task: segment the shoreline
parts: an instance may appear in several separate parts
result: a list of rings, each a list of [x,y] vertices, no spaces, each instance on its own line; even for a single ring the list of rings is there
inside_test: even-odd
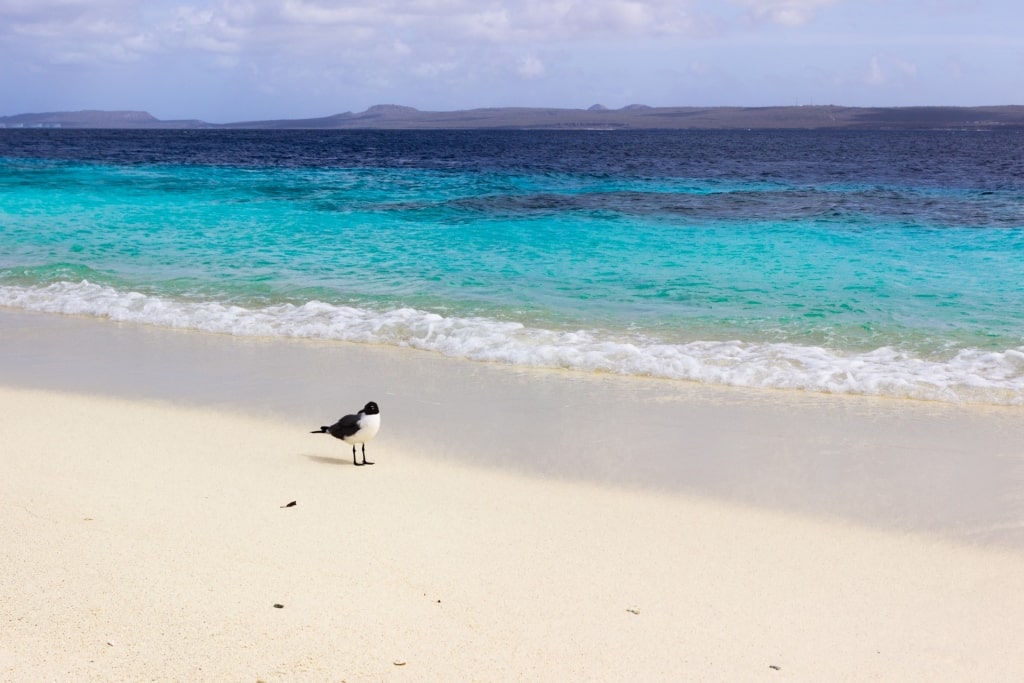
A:
[[[0,589],[6,597],[0,607],[0,678],[7,680],[349,680],[743,680],[779,675],[788,680],[1014,680],[1024,669],[1016,632],[1024,612],[1024,553],[961,545],[925,535],[882,530],[695,495],[626,489],[612,485],[533,476],[443,459],[400,447],[383,432],[370,448],[378,465],[357,469],[337,445],[303,432],[306,423],[165,402],[0,386],[0,422],[7,446],[0,479]]]
[[[1024,519],[1019,501],[1024,479],[1024,408],[995,406],[963,406],[895,399],[707,386],[684,382],[510,367],[449,358],[427,352],[334,342],[248,338],[0,309],[0,386],[113,396],[240,412],[263,419],[283,419],[319,427],[374,400],[381,405],[384,422],[380,441],[436,459],[532,476],[664,493],[700,495],[743,505],[856,523],[901,532],[926,533],[964,543],[1024,548]]]
[[[215,302],[189,303],[123,291],[83,279],[78,282],[63,281],[41,288],[0,287],[0,310],[87,317],[108,323],[243,338],[255,341],[302,342],[437,353],[453,360],[502,365],[518,370],[529,368],[572,372],[585,375],[691,382],[699,386],[821,394],[921,400],[953,405],[1024,407],[1024,384],[1017,367],[1019,338],[1004,335],[1000,349],[965,345],[952,354],[948,347],[938,351],[933,340],[924,344],[927,335],[903,350],[889,347],[883,338],[873,347],[856,344],[844,350],[821,347],[821,338],[787,342],[753,338],[744,341],[708,334],[708,340],[643,340],[619,331],[550,329],[456,314],[449,317],[409,308],[378,311],[314,301],[297,304],[225,307]]]

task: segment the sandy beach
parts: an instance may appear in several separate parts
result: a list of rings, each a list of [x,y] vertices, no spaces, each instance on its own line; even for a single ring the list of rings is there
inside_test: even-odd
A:
[[[127,680],[352,681],[396,680],[1015,681],[1024,674],[1019,628],[1024,619],[1024,415],[1020,410],[696,387],[679,383],[512,369],[457,361],[417,352],[346,345],[253,340],[2,311],[0,353],[0,679],[7,681]],[[309,431],[373,399],[382,406],[382,434],[366,448],[374,467],[352,468],[349,447]]]

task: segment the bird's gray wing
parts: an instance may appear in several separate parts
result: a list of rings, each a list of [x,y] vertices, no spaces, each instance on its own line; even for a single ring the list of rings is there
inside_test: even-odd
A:
[[[350,436],[358,431],[359,415],[346,415],[328,428],[329,433],[336,438],[340,438]]]

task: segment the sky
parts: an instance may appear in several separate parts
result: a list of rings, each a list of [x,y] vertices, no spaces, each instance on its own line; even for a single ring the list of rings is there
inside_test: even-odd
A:
[[[825,104],[852,106],[985,105],[1024,104],[1024,2],[1018,0],[343,0],[0,0],[0,115],[89,109],[144,110],[161,119],[200,119],[215,123],[322,116],[366,109],[375,104],[397,104],[433,111],[506,106],[584,108],[597,104],[613,109],[633,104],[656,106],[767,106]]]

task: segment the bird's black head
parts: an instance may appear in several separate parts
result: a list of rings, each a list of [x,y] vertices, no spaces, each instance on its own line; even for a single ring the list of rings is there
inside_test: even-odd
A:
[[[366,404],[361,412],[367,415],[372,415],[379,414],[379,408],[375,402],[371,401]]]

